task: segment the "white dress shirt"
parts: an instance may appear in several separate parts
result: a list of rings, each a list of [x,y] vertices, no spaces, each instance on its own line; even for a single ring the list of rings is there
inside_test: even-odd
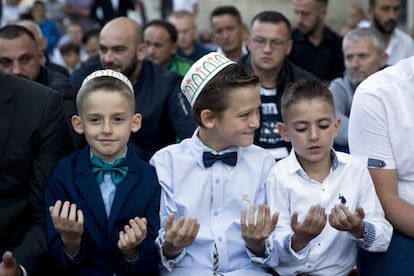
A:
[[[237,151],[238,157],[237,163],[234,167],[218,161],[208,168],[204,167],[202,156],[204,151],[215,152],[203,144],[197,135],[198,128],[192,137],[184,140],[179,144],[169,146],[155,153],[150,162],[155,167],[162,190],[161,194],[160,215],[161,226],[165,225],[169,213],[175,213],[176,219],[182,216],[196,218],[200,224],[199,232],[193,244],[183,250],[179,256],[171,260],[167,260],[160,250],[163,265],[165,269],[161,272],[170,275],[212,275],[214,271],[213,262],[213,253],[215,244],[218,252],[219,266],[217,275],[265,275],[265,271],[260,266],[253,264],[241,235],[240,220],[241,213],[243,208],[248,209],[251,205],[266,204],[265,183],[268,173],[275,162],[273,157],[263,149],[253,145],[244,148],[238,147],[233,147],[221,153]],[[273,251],[273,244],[268,243],[267,253],[269,256],[265,259],[253,258],[254,261],[262,263],[268,261],[270,257],[278,259],[279,246]],[[161,228],[157,240],[158,246],[162,247],[165,235],[165,229]]]
[[[298,211],[298,221],[302,223],[311,205],[320,204],[325,210],[328,215],[333,207],[342,201],[353,214],[358,206],[363,207],[365,214],[364,238],[358,240],[347,232],[335,230],[328,222],[322,232],[308,244],[309,253],[307,258],[301,261],[295,261],[288,264],[280,264],[275,270],[281,275],[293,275],[302,273],[313,275],[347,275],[355,264],[357,252],[357,246],[369,251],[385,251],[388,247],[392,233],[392,227],[384,217],[384,213],[376,194],[373,183],[366,167],[357,159],[345,153],[332,151],[333,164],[329,174],[322,183],[309,178],[297,160],[296,155],[293,150],[288,157],[278,162],[270,173],[267,187],[271,212],[278,210],[280,214],[276,230],[277,240],[286,240],[286,236],[291,236],[293,232],[290,225],[293,212]]]

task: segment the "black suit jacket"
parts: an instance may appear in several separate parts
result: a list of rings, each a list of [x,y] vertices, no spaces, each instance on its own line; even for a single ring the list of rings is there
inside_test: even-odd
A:
[[[0,219],[0,254],[7,250],[11,250],[19,263],[25,268],[30,275],[36,275],[35,268],[47,251],[45,228],[44,190],[48,179],[58,160],[73,150],[73,144],[68,123],[64,118],[62,106],[63,102],[60,94],[42,85],[16,76],[0,73]]]

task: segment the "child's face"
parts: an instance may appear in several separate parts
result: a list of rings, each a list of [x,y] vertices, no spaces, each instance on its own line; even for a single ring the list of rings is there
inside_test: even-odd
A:
[[[339,119],[334,119],[334,112],[332,106],[326,101],[320,98],[316,98],[311,100],[301,100],[289,107],[286,114],[285,123],[278,125],[280,133],[285,140],[291,142],[299,161],[306,171],[306,166],[324,163],[330,165],[330,151],[333,144],[333,138],[337,135],[339,128]]]
[[[203,140],[203,135],[201,138],[205,144],[217,151],[221,151],[233,146],[247,147],[253,143],[254,133],[259,126],[260,121],[259,116],[259,110],[261,102],[259,88],[258,86],[247,86],[249,87],[236,88],[229,92],[229,105],[220,116],[213,114],[207,122],[203,122],[208,130],[208,138]]]
[[[63,55],[63,59],[65,64],[68,68],[75,69],[77,65],[81,62],[80,56],[81,55],[75,52],[70,52]]]
[[[98,90],[93,92],[86,97],[80,116],[74,116],[72,119],[72,124],[76,132],[85,135],[86,140],[90,146],[93,153],[97,156],[106,161],[112,161],[120,157],[126,149],[127,143],[129,139],[131,131],[134,132],[138,131],[141,125],[141,116],[133,112],[127,98],[119,92],[110,92]]]

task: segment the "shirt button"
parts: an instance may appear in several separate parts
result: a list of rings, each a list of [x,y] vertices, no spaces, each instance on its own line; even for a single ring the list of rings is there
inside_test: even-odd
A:
[[[322,191],[325,192],[325,189],[323,187]]]
[[[222,240],[221,236],[220,238],[219,236],[218,241],[221,242]]]
[[[218,216],[218,212],[216,211],[214,211],[213,214],[214,216]]]
[[[216,183],[220,183],[220,179],[216,179],[215,182]]]

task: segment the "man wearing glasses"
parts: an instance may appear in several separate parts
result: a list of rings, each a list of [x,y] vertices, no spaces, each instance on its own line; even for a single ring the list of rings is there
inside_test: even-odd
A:
[[[311,78],[315,76],[293,64],[285,57],[290,53],[293,42],[291,39],[291,27],[287,18],[282,14],[276,11],[264,11],[259,13],[252,19],[250,27],[250,36],[248,44],[250,52],[239,60],[239,63],[252,70],[261,77],[261,85],[260,89],[261,97],[261,124],[255,135],[255,144],[265,148],[270,151],[277,160],[287,156],[291,147],[289,143],[283,141],[277,129],[277,123],[281,122],[280,105],[280,101],[283,93],[288,84],[303,78]]]

